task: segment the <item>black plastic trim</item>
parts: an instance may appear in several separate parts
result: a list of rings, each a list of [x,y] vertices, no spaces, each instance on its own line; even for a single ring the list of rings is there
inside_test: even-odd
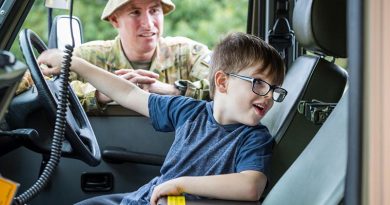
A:
[[[9,50],[11,47],[15,39],[18,34],[20,29],[24,22],[24,21],[28,14],[35,1],[33,0],[25,0],[23,1],[15,1],[14,5],[13,6],[9,12],[13,15],[13,18],[6,18],[2,25],[0,27],[0,50]]]
[[[348,120],[349,118],[348,130],[349,134],[348,139],[348,156],[347,171],[345,191],[345,205],[351,205],[362,204],[362,153],[363,151],[362,146],[363,124],[364,114],[363,116],[364,92],[363,86],[364,84],[364,67],[363,69],[365,52],[364,43],[364,15],[365,17],[364,8],[364,0],[348,0],[347,3],[347,51],[349,59],[348,68],[353,68],[349,70],[350,79],[349,100]]]
[[[144,164],[161,166],[165,160],[165,156],[153,154],[136,152],[126,150],[126,149],[119,147],[106,147],[102,153],[103,160],[109,163],[131,163]]]

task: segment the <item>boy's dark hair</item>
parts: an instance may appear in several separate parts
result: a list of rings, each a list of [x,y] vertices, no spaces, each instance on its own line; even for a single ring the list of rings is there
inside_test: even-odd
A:
[[[284,61],[276,50],[261,39],[253,35],[237,32],[230,34],[221,41],[215,48],[212,55],[210,64],[211,70],[209,75],[210,87],[210,97],[213,98],[215,90],[215,73],[220,70],[226,73],[237,73],[244,69],[255,66],[259,66],[259,72],[267,72],[273,75],[273,84],[281,85],[284,79],[285,71]],[[265,70],[269,68],[269,71]]]

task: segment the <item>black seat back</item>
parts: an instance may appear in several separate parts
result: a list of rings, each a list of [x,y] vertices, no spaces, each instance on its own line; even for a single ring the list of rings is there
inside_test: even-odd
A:
[[[313,139],[298,158],[285,173],[263,201],[263,205],[282,205],[286,204],[293,205],[325,205],[340,204],[343,198],[347,163],[347,145],[348,137],[347,133],[348,123],[347,115],[348,107],[348,93],[346,92],[332,113]]]
[[[296,37],[300,45],[311,51],[311,53],[297,58],[288,70],[285,80],[282,87],[288,90],[288,95],[282,103],[275,103],[273,107],[261,122],[268,127],[275,140],[275,145],[271,165],[269,184],[268,188],[271,188],[300,154],[320,128],[324,119],[329,112],[322,111],[332,107],[328,103],[337,103],[340,99],[347,85],[347,73],[344,69],[324,58],[324,55],[330,55],[336,57],[346,57],[346,30],[345,26],[346,16],[346,2],[342,0],[298,0],[294,9],[293,26]],[[302,110],[303,114],[298,113],[298,106]]]

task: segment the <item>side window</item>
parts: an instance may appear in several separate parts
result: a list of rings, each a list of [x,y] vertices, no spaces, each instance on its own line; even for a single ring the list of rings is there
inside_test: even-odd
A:
[[[212,50],[214,45],[225,35],[231,31],[237,31],[246,32],[248,0],[221,0],[217,1],[213,0],[173,0],[176,6],[176,10],[172,13],[166,16],[164,20],[164,36],[182,36],[187,37],[205,44]],[[79,18],[82,22],[84,42],[95,40],[101,40],[114,39],[117,34],[116,30],[107,22],[99,19],[107,0],[97,0],[95,1],[74,1],[74,9],[73,14]],[[48,9],[44,7],[42,1],[36,1],[33,6],[31,11],[28,15],[22,27],[31,29],[41,37],[46,43],[48,38]],[[15,40],[10,51],[15,54],[18,59],[23,59],[19,47],[18,40]],[[69,10],[53,9],[53,18],[58,15],[69,14]]]
[[[221,0],[217,1],[213,0],[173,0],[176,5],[176,10],[165,18],[164,32],[165,36],[184,36],[206,44],[211,50],[219,40],[230,31],[237,31],[246,32],[248,4],[249,0]]]

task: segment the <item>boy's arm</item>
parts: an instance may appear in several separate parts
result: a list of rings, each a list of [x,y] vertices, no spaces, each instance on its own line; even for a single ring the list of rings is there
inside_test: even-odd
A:
[[[158,198],[169,195],[179,195],[186,193],[194,195],[219,199],[231,200],[254,201],[259,200],[265,187],[267,180],[266,176],[262,173],[257,171],[248,171],[250,170],[237,173],[220,175],[204,176],[189,176],[173,179],[161,184],[154,189],[151,199],[151,205],[156,205]]]
[[[149,117],[148,103],[148,99],[150,94],[144,91],[134,84],[109,72],[99,68],[96,66],[78,57],[72,57],[71,70],[76,72],[100,91],[108,96],[112,99],[128,109],[131,109],[145,116]],[[55,69],[61,66],[61,62],[63,58],[63,53],[59,51],[55,50],[49,50],[44,52],[39,56],[38,61],[40,63],[46,64],[54,69]],[[133,82],[137,82],[142,83],[142,78],[138,79],[133,79]]]

